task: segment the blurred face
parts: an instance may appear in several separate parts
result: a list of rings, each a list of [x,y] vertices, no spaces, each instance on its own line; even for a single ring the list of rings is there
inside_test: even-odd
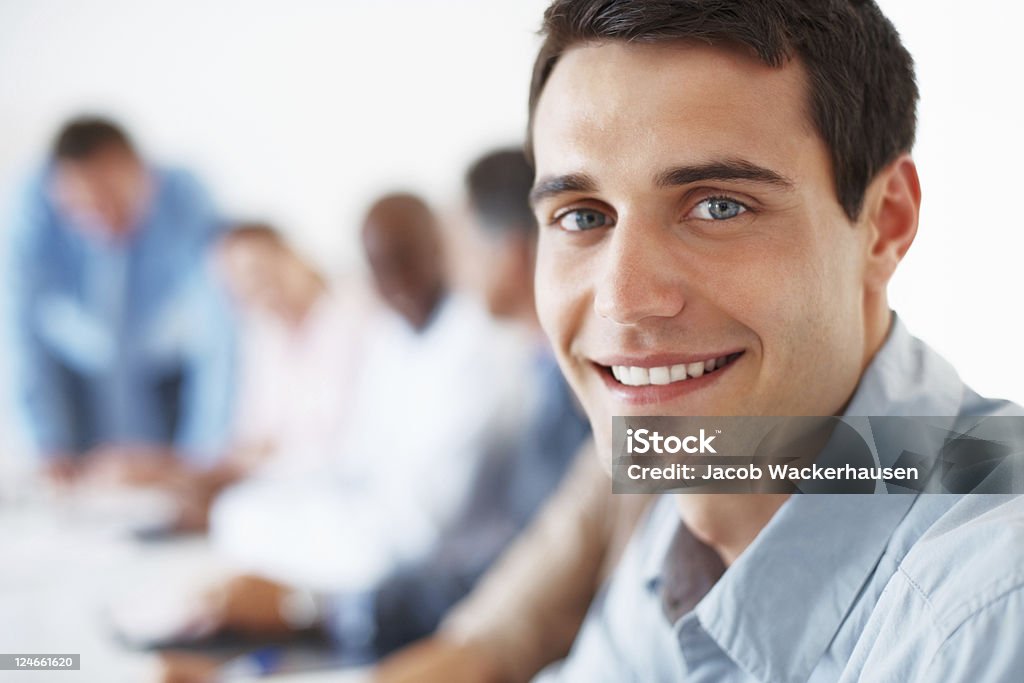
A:
[[[363,246],[377,290],[386,303],[415,328],[422,328],[428,321],[438,301],[443,279],[440,247],[433,229],[420,221],[406,220],[396,213],[372,219],[365,225],[363,233]]]
[[[220,257],[221,269],[229,290],[243,309],[265,313],[282,319],[291,320],[294,312],[290,300],[287,283],[289,266],[286,250],[269,240],[240,238],[228,242],[221,248]]]
[[[481,257],[480,282],[484,300],[490,313],[497,318],[510,318],[518,316],[533,307],[532,284],[533,275],[532,253],[527,240],[510,236],[485,235],[482,239]]]
[[[538,103],[533,128],[537,175],[533,198],[541,227],[536,282],[539,314],[565,372],[589,414],[601,449],[608,455],[614,415],[832,415],[842,411],[866,363],[864,292],[865,231],[850,223],[836,200],[827,150],[807,118],[804,72],[798,63],[773,70],[738,52],[705,46],[608,44],[573,48],[560,59]]]
[[[97,152],[86,159],[61,161],[57,164],[53,185],[54,196],[60,209],[80,228],[102,235],[117,236],[129,232],[138,220],[149,198],[148,180],[143,166],[133,154],[119,147],[111,147]]]

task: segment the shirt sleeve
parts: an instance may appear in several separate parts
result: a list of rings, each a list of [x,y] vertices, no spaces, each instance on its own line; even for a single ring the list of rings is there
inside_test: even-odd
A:
[[[4,254],[7,278],[5,313],[7,324],[6,334],[11,352],[11,371],[13,379],[15,408],[33,446],[42,454],[73,451],[76,447],[73,425],[74,410],[68,403],[70,394],[62,389],[62,367],[41,342],[34,314],[44,290],[53,259],[52,244],[48,250],[46,234],[52,227],[53,216],[44,194],[44,181],[41,173],[39,178],[34,179],[15,200],[8,230],[9,239]]]
[[[201,301],[197,303],[199,315],[197,323],[202,331],[187,362],[181,390],[182,415],[175,438],[175,446],[197,465],[209,465],[227,451],[235,397],[236,353],[236,332],[234,320],[224,295],[208,276],[203,276],[204,283],[200,287]]]
[[[234,408],[237,355],[236,323],[227,295],[214,272],[210,258],[211,248],[225,226],[205,188],[189,173],[182,171],[170,172],[171,202],[176,220],[182,225],[189,225],[195,244],[193,275],[188,292],[192,309],[195,313],[193,342],[186,363],[180,398],[181,413],[175,436],[175,446],[197,465],[209,465],[227,450]]]

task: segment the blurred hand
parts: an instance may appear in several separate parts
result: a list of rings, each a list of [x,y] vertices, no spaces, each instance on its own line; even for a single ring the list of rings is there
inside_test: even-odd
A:
[[[270,438],[237,445],[230,453],[229,461],[243,472],[251,472],[268,461],[277,449],[277,443]]]
[[[45,459],[45,463],[42,468],[43,474],[48,483],[60,490],[65,490],[73,484],[79,475],[79,467],[77,459],[72,454],[61,452],[49,454]]]
[[[155,683],[215,683],[222,662],[217,659],[196,654],[173,651],[160,652],[158,673]]]
[[[168,606],[155,636],[153,632],[152,617],[146,608],[142,610],[141,628],[139,616],[128,603],[116,612],[116,627],[131,639],[139,640],[138,632],[145,634],[139,642],[200,644],[227,632],[257,640],[280,639],[293,632],[282,616],[280,607],[282,598],[291,592],[283,586],[257,576],[238,576],[223,581],[213,586],[180,594],[174,600],[174,607]],[[192,664],[202,664],[206,660],[176,657],[180,653],[168,651],[166,669],[176,672],[193,670]]]
[[[241,470],[231,462],[205,470],[189,468],[170,449],[145,445],[106,444],[89,451],[82,460],[75,482],[83,487],[104,488],[152,488],[160,490],[172,497],[178,510],[178,518],[175,528],[179,531],[204,531],[207,527],[209,510],[213,500],[221,490],[241,476]]]
[[[285,620],[281,612],[282,600],[291,593],[289,588],[267,579],[251,575],[243,575],[231,579],[210,592],[209,603],[216,612],[220,630],[228,630],[251,636],[284,636],[294,632]]]
[[[470,645],[456,643],[439,636],[434,636],[415,643],[384,659],[376,668],[372,675],[373,683],[499,683],[503,680],[496,666],[484,652]]]
[[[108,486],[136,486],[165,484],[179,476],[182,468],[174,454],[168,448],[134,444],[104,444],[91,449],[82,460],[81,466],[82,482],[89,485]]]
[[[172,486],[165,489],[171,494],[178,511],[178,516],[174,531],[181,532],[204,532],[208,529],[209,513],[216,492],[210,492],[194,486]]]

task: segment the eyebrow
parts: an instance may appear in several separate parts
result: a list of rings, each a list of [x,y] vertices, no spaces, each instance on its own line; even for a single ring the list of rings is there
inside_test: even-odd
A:
[[[795,185],[790,179],[770,169],[739,159],[731,159],[700,164],[673,167],[658,174],[654,180],[658,187],[670,187],[686,185],[704,181],[752,181],[776,186],[785,189],[792,189]],[[597,183],[592,176],[582,173],[572,173],[558,176],[551,176],[540,179],[532,189],[529,196],[530,204],[534,206],[544,200],[561,194],[577,192],[581,193],[596,192]]]
[[[785,189],[792,189],[795,185],[790,179],[770,169],[739,159],[730,159],[702,164],[681,166],[668,169],[658,174],[655,180],[656,185],[660,187],[670,187],[691,184],[704,181],[752,181],[776,186]]]
[[[535,206],[541,201],[557,195],[576,192],[585,193],[597,191],[597,182],[590,176],[581,172],[557,176],[549,176],[540,179],[530,191],[529,199],[531,206]]]

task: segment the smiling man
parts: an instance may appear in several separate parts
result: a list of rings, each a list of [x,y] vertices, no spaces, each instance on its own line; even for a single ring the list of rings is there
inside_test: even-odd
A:
[[[537,177],[531,196],[541,229],[536,277],[540,318],[557,350],[559,362],[588,412],[602,457],[610,463],[613,415],[1019,415],[1016,405],[983,399],[962,384],[952,367],[907,332],[888,307],[886,285],[916,235],[921,193],[912,150],[917,96],[912,60],[891,24],[871,1],[734,0],[710,3],[697,1],[557,0],[545,14],[545,41],[536,63],[530,98],[532,147]],[[1016,496],[887,496],[685,495],[664,498],[641,528],[612,581],[596,601],[567,661],[546,675],[566,680],[813,681],[1005,680],[1024,671],[1024,653],[1015,645],[1024,603],[1024,507]]]

